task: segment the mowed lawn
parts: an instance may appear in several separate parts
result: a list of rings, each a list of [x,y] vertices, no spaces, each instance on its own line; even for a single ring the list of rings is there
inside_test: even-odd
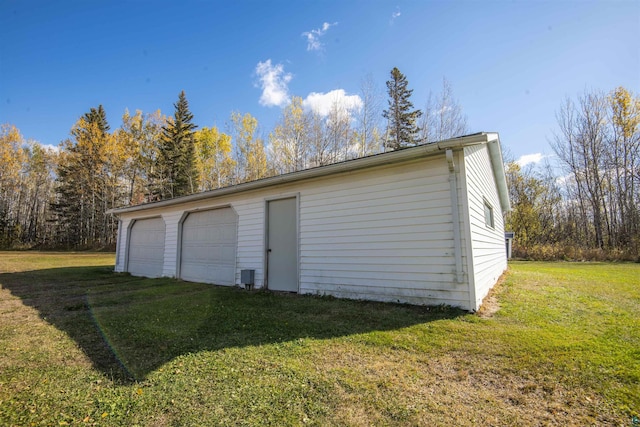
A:
[[[114,254],[72,253],[0,252],[0,426],[78,425],[131,426],[282,425],[495,425],[635,425],[640,411],[640,264],[542,263],[512,262],[503,283],[496,288],[491,306],[499,310],[480,316],[444,307],[420,307],[276,294],[182,282],[170,279],[146,279],[112,273]]]

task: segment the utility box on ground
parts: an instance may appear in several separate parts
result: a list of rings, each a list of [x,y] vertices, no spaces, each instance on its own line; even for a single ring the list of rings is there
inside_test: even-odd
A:
[[[255,274],[255,270],[251,269],[247,269],[245,270],[241,270],[241,283],[245,285],[246,289],[248,289],[248,290],[252,288],[254,284]]]

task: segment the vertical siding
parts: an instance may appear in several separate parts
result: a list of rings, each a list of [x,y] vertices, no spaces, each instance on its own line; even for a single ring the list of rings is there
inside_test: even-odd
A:
[[[455,269],[450,191],[447,166],[443,155],[438,158],[331,178],[305,187],[300,197],[300,288],[302,293],[328,294],[340,297],[429,304],[448,304],[465,307],[469,305],[468,285],[455,282]]]
[[[475,295],[472,308],[478,309],[483,299],[500,276],[507,268],[507,264],[504,237],[504,226],[502,212],[487,145],[478,145],[464,148],[465,160],[464,166],[465,172],[464,177],[467,189],[467,208],[469,233],[467,246],[471,251],[471,257],[467,262],[472,263],[469,269],[474,273],[470,281],[475,290]],[[494,228],[486,226],[484,212],[485,200],[492,206],[494,215]]]

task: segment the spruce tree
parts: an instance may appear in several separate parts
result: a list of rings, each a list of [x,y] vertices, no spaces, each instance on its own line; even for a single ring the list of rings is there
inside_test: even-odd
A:
[[[383,111],[383,117],[388,120],[387,135],[385,142],[385,148],[389,150],[395,150],[418,144],[420,141],[418,135],[419,129],[417,125],[417,120],[423,113],[419,110],[413,110],[413,105],[410,99],[413,90],[407,88],[408,84],[406,77],[400,72],[398,68],[394,67],[391,71],[391,79],[386,82],[389,96],[388,105],[388,109]]]
[[[198,176],[195,159],[195,145],[194,130],[198,127],[192,123],[193,115],[189,110],[188,103],[183,90],[179,96],[178,102],[174,104],[175,112],[173,119],[168,121],[162,129],[161,140],[161,150],[157,166],[158,180],[161,184],[157,195],[162,199],[191,194],[198,189]]]
[[[85,113],[84,118],[88,123],[95,123],[104,136],[111,129],[106,118],[106,113],[102,105],[100,104],[97,109],[92,107],[88,113]]]

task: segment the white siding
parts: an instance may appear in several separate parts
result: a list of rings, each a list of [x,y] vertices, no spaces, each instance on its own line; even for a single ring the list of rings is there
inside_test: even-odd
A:
[[[455,173],[449,172],[449,180],[455,180],[458,206],[458,223],[459,229],[461,274],[458,278],[458,283],[464,283],[464,287],[468,287],[468,278],[469,274],[468,267],[468,256],[470,256],[465,249],[468,242],[467,233],[466,232],[469,228],[467,224],[468,217],[466,214],[466,188],[463,176],[464,170],[464,152],[462,150],[453,152],[453,158]],[[458,306],[468,309],[472,309],[469,303],[469,298],[465,303]],[[449,188],[451,193],[451,183],[449,183]],[[454,194],[450,195],[452,202]],[[470,298],[470,293],[466,296]],[[447,170],[449,166],[447,162]]]
[[[118,248],[116,256],[115,265],[115,272],[124,272],[125,270],[128,248],[127,248],[129,240],[128,236],[129,228],[132,218],[128,217],[122,216],[119,223],[118,238],[117,246]]]
[[[428,160],[323,179],[305,186],[300,198],[300,288],[302,293],[330,294],[338,297],[431,304],[443,303],[467,307],[469,302],[468,285],[456,283],[453,253],[451,202],[447,167],[443,156]]]
[[[264,286],[264,258],[265,252],[264,243],[265,221],[265,211],[266,203],[263,196],[252,193],[251,197],[238,197],[234,199],[233,206],[238,214],[239,219],[238,228],[238,247],[236,277],[236,283],[240,285],[240,271],[244,269],[251,269],[255,270],[255,286],[259,288]]]
[[[179,277],[178,256],[180,222],[187,212],[227,206],[232,206],[238,214],[238,250],[236,262],[236,284],[240,284],[240,269],[256,269],[255,285],[260,288],[264,281],[264,239],[264,209],[265,203],[263,194],[253,193],[222,198],[214,198],[187,204],[149,210],[144,212],[145,216],[161,214],[166,224],[166,231],[163,275],[167,277]],[[136,218],[136,212],[121,214],[124,231],[132,218]],[[120,269],[116,268],[117,271],[124,271],[124,262],[121,262]],[[279,193],[276,189],[269,193]]]
[[[475,282],[481,285],[477,295],[489,289],[495,271],[494,234],[502,230],[502,219],[494,185],[489,181],[484,184],[471,172],[468,177],[474,192],[480,194],[480,211],[477,205],[477,196],[470,197],[468,204],[474,208],[473,220],[477,222],[478,212],[483,227],[482,190],[493,204],[496,212],[496,229],[489,233],[476,230],[478,224],[466,225],[465,176],[459,175],[457,180],[462,234],[463,280],[456,282],[450,183],[444,151],[431,157],[403,163],[344,173],[171,206],[120,214],[124,231],[132,217],[162,215],[166,225],[165,253],[163,275],[179,277],[177,263],[179,255],[180,222],[187,211],[232,206],[238,214],[236,284],[240,285],[240,269],[255,269],[255,287],[262,287],[265,279],[265,207],[269,199],[299,196],[299,284],[301,293],[328,294],[340,297],[425,304],[448,304],[469,309],[475,308],[474,296],[469,292],[468,276],[476,264],[481,277]],[[488,172],[493,180],[485,149],[476,160],[470,158],[465,168],[481,167],[480,178]],[[464,159],[459,152],[456,163],[464,174]],[[478,250],[479,262],[470,263],[469,259]],[[118,266],[124,267],[121,249]],[[473,245],[474,252],[464,249]],[[126,232],[121,236],[126,243]]]
[[[177,277],[178,230],[179,222],[182,217],[183,211],[173,209],[165,211],[162,215],[166,225],[164,268],[163,271],[163,276],[170,277]]]
[[[504,225],[501,207],[487,145],[478,145],[464,148],[465,159],[464,166],[464,179],[466,183],[468,225],[469,241],[466,246],[471,250],[468,268],[471,273],[471,285],[475,294],[471,303],[473,309],[479,309],[483,299],[500,276],[507,269],[507,264],[504,237]],[[484,210],[485,201],[493,208],[494,224],[493,228],[486,226]]]

